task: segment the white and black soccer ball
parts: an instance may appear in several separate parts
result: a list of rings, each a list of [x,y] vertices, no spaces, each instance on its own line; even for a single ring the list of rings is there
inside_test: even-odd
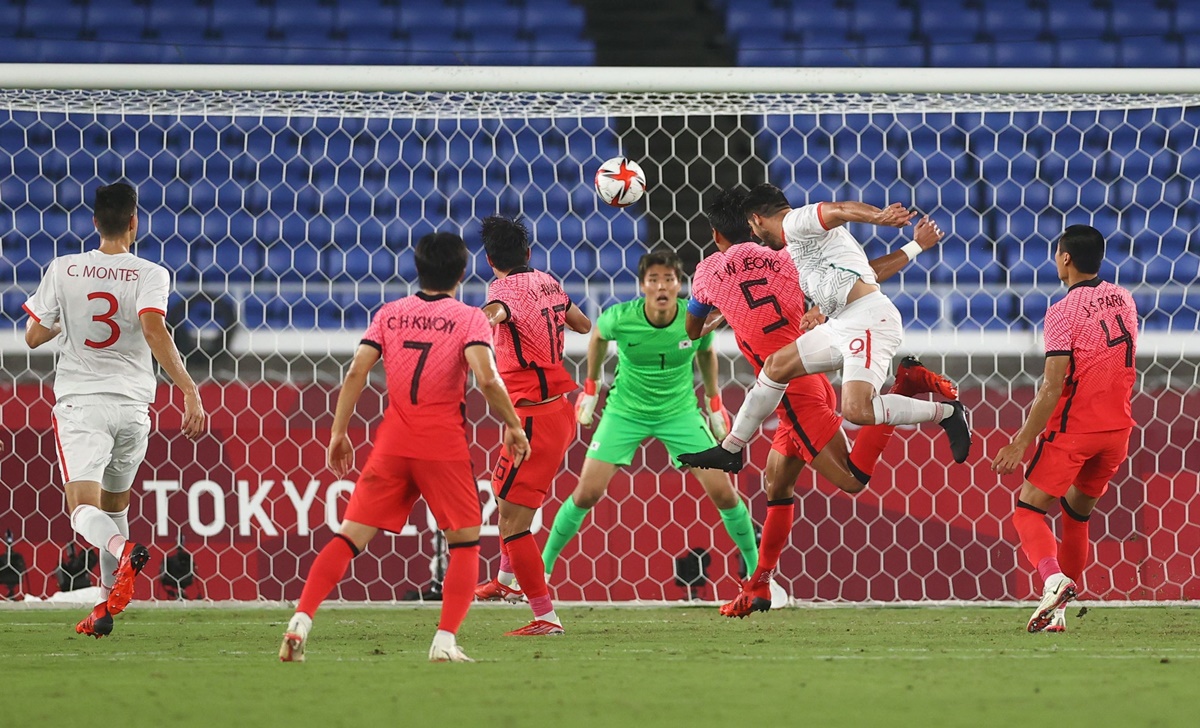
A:
[[[646,189],[646,179],[644,171],[637,163],[624,157],[615,157],[604,162],[596,172],[595,187],[599,196],[606,204],[616,207],[625,207],[640,200]]]

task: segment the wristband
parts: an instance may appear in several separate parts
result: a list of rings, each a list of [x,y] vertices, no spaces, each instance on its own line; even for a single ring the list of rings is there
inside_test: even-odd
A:
[[[588,396],[595,396],[597,389],[597,385],[596,380],[590,379],[585,379],[584,388],[584,393]]]
[[[905,244],[900,250],[905,253],[910,262],[915,259],[922,250],[920,244],[914,241]]]

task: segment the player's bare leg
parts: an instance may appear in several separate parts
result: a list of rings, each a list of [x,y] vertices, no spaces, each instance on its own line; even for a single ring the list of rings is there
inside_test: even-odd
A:
[[[101,487],[98,481],[73,481],[66,484],[66,498],[73,529],[90,544],[116,559],[115,577],[106,604],[109,615],[117,615],[125,609],[133,595],[136,577],[148,562],[149,554],[145,546],[131,542],[122,534],[113,519],[101,509]],[[77,624],[77,632],[82,633]]]
[[[707,495],[719,511],[724,527],[736,546],[746,566],[746,574],[754,573],[758,565],[758,545],[755,538],[754,525],[745,502],[739,495],[728,474],[718,470],[706,469],[691,469],[692,473],[701,484]]]
[[[377,532],[377,528],[347,520],[343,522],[337,535],[321,550],[309,571],[296,611],[287,626],[279,652],[279,659],[284,662],[304,662],[307,638],[311,630],[316,611],[335,585],[343,579],[350,561],[364,549]]]
[[[554,610],[545,579],[541,555],[530,530],[536,509],[499,499],[499,529],[504,546],[507,550],[518,582],[521,586],[533,612],[534,618],[529,624],[519,629],[507,632],[506,636],[560,635],[564,633],[561,621]]]
[[[470,607],[473,600],[474,587],[478,578],[479,526],[443,532],[448,545],[449,557],[443,585],[441,618],[429,651],[429,660],[433,662],[473,662],[456,642],[456,634]]]
[[[589,457],[585,458],[578,484],[570,496],[564,500],[555,516],[542,553],[544,572],[548,581],[558,558],[563,548],[578,532],[589,511],[603,497],[612,478],[616,473],[620,466]]]
[[[786,456],[772,449],[767,459],[766,473],[767,513],[763,525],[757,568],[752,572],[744,583],[742,590],[734,600],[721,606],[720,612],[723,616],[743,618],[757,611],[768,611],[772,604],[771,586],[781,552],[788,542],[792,529],[794,517],[794,485],[805,465],[804,459]]]

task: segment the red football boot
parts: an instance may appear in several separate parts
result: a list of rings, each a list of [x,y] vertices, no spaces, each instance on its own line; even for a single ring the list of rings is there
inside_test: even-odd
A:
[[[564,628],[559,624],[539,619],[535,619],[524,627],[505,633],[505,636],[542,636],[561,635],[565,634]]]
[[[76,625],[76,633],[91,636],[98,639],[108,635],[112,632],[114,623],[106,602],[96,605],[90,614]]]
[[[475,597],[480,600],[503,600],[511,602],[517,602],[522,600],[524,596],[523,592],[518,588],[514,588],[506,586],[494,578],[486,582],[478,585],[475,589]]]
[[[958,388],[953,382],[943,375],[937,374],[928,369],[914,356],[906,356],[901,361],[896,371],[895,380],[890,392],[906,396],[910,396],[927,393],[933,393],[948,399],[958,399]]]
[[[114,616],[121,613],[127,607],[133,596],[135,579],[148,562],[149,554],[145,546],[130,541],[126,543],[115,572],[116,580],[111,589],[107,602],[108,612]]]
[[[757,584],[751,585],[748,581],[744,586],[740,594],[732,601],[721,606],[719,611],[722,616],[744,618],[754,612],[759,611],[764,612],[769,610],[772,604],[770,584],[769,580],[760,580]]]

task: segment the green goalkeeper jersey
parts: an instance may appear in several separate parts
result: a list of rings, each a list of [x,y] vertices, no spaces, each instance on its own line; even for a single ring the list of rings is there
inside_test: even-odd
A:
[[[605,403],[605,410],[641,420],[666,420],[698,407],[693,370],[693,360],[697,350],[710,348],[712,333],[696,341],[690,340],[685,330],[686,301],[679,298],[676,317],[664,327],[656,327],[647,318],[644,307],[646,299],[640,298],[606,309],[599,317],[596,324],[600,338],[617,342],[618,362],[615,377]]]

